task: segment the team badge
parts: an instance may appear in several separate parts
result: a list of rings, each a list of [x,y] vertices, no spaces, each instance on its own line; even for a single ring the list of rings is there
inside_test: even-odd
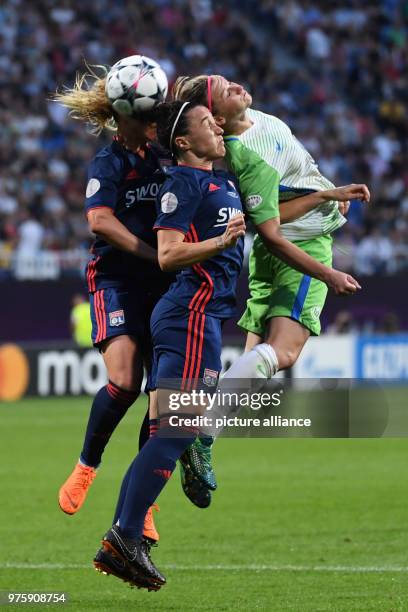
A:
[[[263,200],[261,195],[259,194],[252,194],[247,197],[245,201],[246,202],[246,206],[248,210],[252,210],[261,204]]]
[[[312,318],[313,319],[317,321],[319,319],[321,312],[322,308],[318,306],[313,306],[315,307],[310,308],[310,314]]]
[[[216,386],[218,379],[218,372],[207,368],[206,367],[204,371],[203,380],[204,384],[210,387]]]
[[[115,311],[109,313],[109,318],[110,326],[119,326],[124,324],[125,322],[125,317],[123,309]]]

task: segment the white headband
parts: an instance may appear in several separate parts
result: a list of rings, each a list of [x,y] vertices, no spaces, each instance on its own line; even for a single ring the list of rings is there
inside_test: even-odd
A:
[[[170,137],[169,145],[170,143],[170,149],[172,149],[172,143],[175,130],[178,122],[184,109],[189,103],[191,102],[188,101],[184,102],[179,111],[173,125]]]

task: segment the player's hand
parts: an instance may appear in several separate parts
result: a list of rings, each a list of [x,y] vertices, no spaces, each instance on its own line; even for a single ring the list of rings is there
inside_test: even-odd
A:
[[[332,288],[337,295],[349,295],[354,293],[361,288],[361,287],[357,280],[350,275],[337,270],[333,269],[327,282],[328,286]]]
[[[224,248],[228,248],[236,245],[239,238],[245,236],[246,227],[244,218],[244,214],[238,214],[230,219],[227,225],[226,230],[222,236]]]
[[[340,213],[344,216],[347,215],[348,212],[350,207],[350,201],[346,200],[348,201],[339,201],[338,204],[338,209]]]
[[[332,189],[325,191],[325,193],[330,200],[336,200],[340,202],[344,202],[355,199],[358,199],[367,203],[370,201],[370,192],[368,188],[365,184],[350,184],[348,185]]]

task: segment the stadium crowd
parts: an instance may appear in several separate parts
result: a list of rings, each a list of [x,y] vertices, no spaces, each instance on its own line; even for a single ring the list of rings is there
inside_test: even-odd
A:
[[[45,250],[55,253],[86,253],[91,240],[83,214],[83,204],[86,167],[100,143],[67,118],[65,109],[46,98],[63,83],[74,82],[76,72],[84,68],[84,62],[107,65],[124,56],[139,52],[159,60],[171,81],[179,74],[219,73],[245,85],[254,96],[254,106],[281,117],[318,161],[321,171],[337,185],[366,181],[373,194],[369,208],[353,202],[349,215],[349,223],[338,233],[335,250],[337,267],[362,275],[393,274],[408,267],[408,123],[407,108],[408,86],[408,2],[404,0],[347,0],[337,1],[289,0],[281,4],[268,0],[137,0],[99,0],[93,4],[73,0],[38,0],[30,4],[20,0],[3,0],[0,9],[0,267],[7,267],[11,252],[31,256]]]

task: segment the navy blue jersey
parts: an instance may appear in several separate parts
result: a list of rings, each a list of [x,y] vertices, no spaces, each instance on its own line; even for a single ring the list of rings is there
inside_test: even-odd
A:
[[[86,194],[86,212],[99,207],[109,207],[124,226],[131,232],[157,250],[157,237],[153,229],[156,216],[156,197],[165,178],[161,164],[170,163],[160,149],[154,145],[146,145],[144,158],[127,150],[117,141],[99,151],[89,167]],[[98,236],[92,247],[93,257],[87,266],[87,278],[89,292],[114,287],[126,289],[142,286],[163,286],[167,288],[170,278],[161,272],[158,265],[115,248]]]
[[[161,188],[157,199],[158,215],[155,225],[156,230],[161,228],[177,230],[185,235],[185,242],[200,242],[223,234],[230,218],[242,211],[242,204],[234,177],[223,171],[210,171],[184,166],[166,168],[167,179]],[[201,263],[182,270],[165,295],[166,298],[189,309],[221,318],[229,318],[235,314],[235,292],[236,282],[242,267],[244,238],[240,238],[236,246],[224,250],[215,256]]]

